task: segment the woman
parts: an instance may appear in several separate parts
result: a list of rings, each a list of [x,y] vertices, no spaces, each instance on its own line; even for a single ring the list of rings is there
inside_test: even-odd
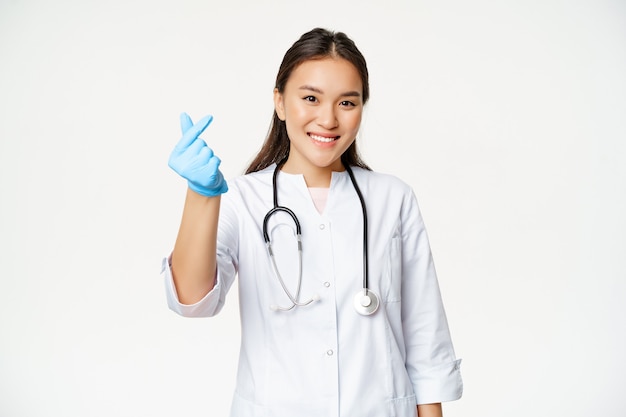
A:
[[[368,75],[365,59],[346,34],[316,29],[305,34],[288,50],[279,69],[274,92],[275,109],[270,134],[245,174],[231,181],[229,190],[219,168],[220,161],[199,136],[212,120],[209,116],[194,124],[185,113],[181,118],[183,137],[173,151],[168,164],[189,182],[180,230],[170,259],[164,263],[169,307],[183,316],[213,316],[221,310],[228,290],[238,275],[242,333],[237,385],[232,404],[231,416],[373,416],[441,416],[441,402],[461,398],[462,386],[459,363],[454,354],[424,225],[412,189],[395,177],[371,171],[358,155],[355,141],[369,93]]]

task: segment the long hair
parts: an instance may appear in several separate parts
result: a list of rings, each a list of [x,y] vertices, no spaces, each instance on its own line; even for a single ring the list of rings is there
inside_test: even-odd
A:
[[[341,32],[334,32],[320,28],[315,28],[301,36],[286,53],[280,66],[276,80],[275,87],[279,93],[283,93],[287,82],[291,74],[296,67],[305,61],[330,57],[339,57],[348,61],[356,68],[361,78],[363,89],[363,105],[369,98],[369,85],[368,72],[365,59],[352,40]],[[279,164],[285,161],[289,154],[290,145],[285,122],[280,119],[275,110],[268,134],[261,149],[246,170],[246,174],[259,171],[275,163]],[[357,166],[370,170],[370,169],[361,158],[357,150],[356,141],[354,141],[344,153],[341,158],[343,165]]]

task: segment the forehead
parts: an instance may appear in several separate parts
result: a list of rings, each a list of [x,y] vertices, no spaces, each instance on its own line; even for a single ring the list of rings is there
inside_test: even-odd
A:
[[[322,58],[324,59],[308,60],[298,65],[292,72],[286,85],[286,89],[294,88],[297,89],[303,86],[310,86],[315,87],[325,92],[329,92],[349,90],[355,90],[361,92],[363,88],[361,78],[359,73],[354,65],[348,61],[342,58]]]

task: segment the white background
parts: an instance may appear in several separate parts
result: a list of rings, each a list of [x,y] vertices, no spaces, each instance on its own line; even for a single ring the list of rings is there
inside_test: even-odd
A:
[[[202,415],[226,417],[234,384],[239,337],[236,293],[232,293],[224,313],[213,319],[183,319],[166,309],[160,261],[173,246],[186,185],[165,163],[179,137],[178,114],[186,110],[196,119],[211,112],[216,118],[204,136],[222,160],[227,178],[240,174],[263,141],[271,117],[273,80],[283,54],[300,34],[316,26],[342,30],[354,39],[368,60],[372,94],[359,139],[366,160],[377,170],[397,174],[415,188],[428,227],[457,354],[463,358],[464,398],[444,406],[445,416],[623,416],[626,411],[626,220],[626,2],[617,0],[423,1],[157,1],[0,0],[0,417],[61,417]]]

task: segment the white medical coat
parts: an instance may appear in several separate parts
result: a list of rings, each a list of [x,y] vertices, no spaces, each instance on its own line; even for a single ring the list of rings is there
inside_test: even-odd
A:
[[[417,404],[456,400],[462,395],[462,380],[452,344],[425,227],[411,187],[394,177],[357,168],[353,172],[367,204],[369,236],[369,286],[381,299],[379,310],[371,316],[358,315],[353,306],[353,298],[363,285],[362,209],[347,172],[333,172],[326,208],[322,214],[316,210],[303,176],[280,172],[278,176],[278,204],[292,209],[301,222],[303,259],[301,301],[319,295],[319,300],[305,307],[297,307],[290,311],[272,311],[270,305],[291,306],[273,270],[263,238],[262,227],[265,214],[273,207],[272,186],[273,165],[262,171],[230,180],[228,193],[223,196],[219,223],[217,286],[195,305],[182,305],[178,300],[169,265],[164,261],[168,305],[171,309],[185,317],[213,316],[223,308],[227,292],[238,274],[242,334],[237,381],[231,412],[232,417],[415,417]],[[276,213],[269,222],[268,230],[279,271],[290,291],[295,293],[298,282],[298,259],[293,222],[285,213]]]

